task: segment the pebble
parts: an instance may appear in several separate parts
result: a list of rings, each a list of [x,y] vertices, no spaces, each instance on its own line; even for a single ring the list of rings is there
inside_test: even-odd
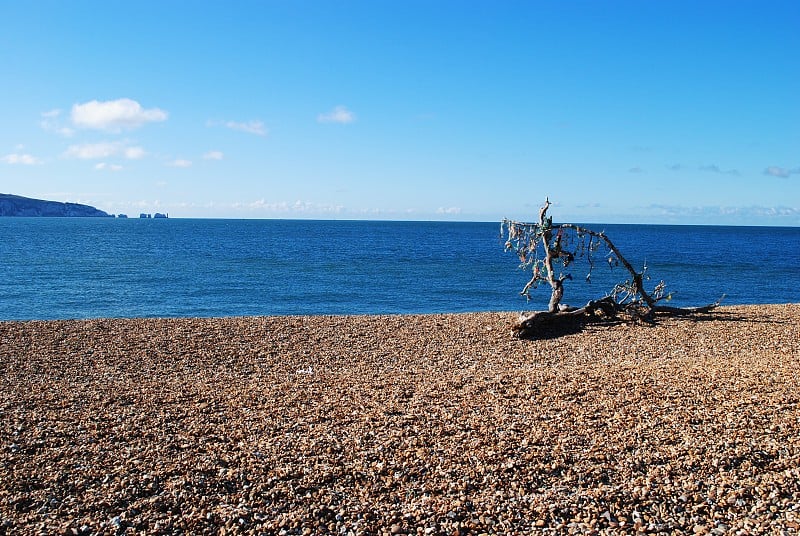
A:
[[[800,505],[800,400],[795,382],[800,365],[800,305],[722,307],[700,320],[666,318],[654,326],[601,325],[538,340],[518,340],[510,335],[515,313],[326,317],[260,317],[213,319],[107,319],[72,321],[0,322],[0,532],[12,534],[194,533],[289,534],[502,534],[655,532],[660,533],[779,533],[798,530]]]

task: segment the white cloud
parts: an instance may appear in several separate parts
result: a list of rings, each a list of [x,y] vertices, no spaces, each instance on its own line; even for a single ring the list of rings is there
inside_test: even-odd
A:
[[[209,151],[203,155],[203,159],[210,160],[222,160],[224,156],[222,152],[220,151]]]
[[[123,166],[116,164],[108,164],[104,162],[102,162],[95,165],[95,169],[98,170],[119,171],[123,169]]]
[[[460,207],[439,207],[436,212],[437,214],[441,214],[456,215],[461,214],[462,210]]]
[[[17,165],[15,164],[24,165],[36,165],[42,163],[41,160],[29,154],[13,153],[3,156],[0,160],[8,164]]]
[[[41,118],[40,125],[43,130],[55,133],[68,138],[74,134],[74,130],[71,128],[63,126],[60,121],[61,109],[54,109],[49,111],[41,113]]]
[[[638,166],[634,167],[633,167],[628,170],[629,173],[640,174],[645,172],[646,171],[642,168]]]
[[[695,206],[693,207],[657,204],[651,204],[648,208],[655,211],[663,216],[674,217],[735,217],[739,218],[754,217],[776,218],[779,217],[793,217],[800,216],[800,208],[781,206],[766,207],[764,206]]]
[[[102,159],[120,155],[128,159],[140,159],[146,154],[143,148],[136,146],[128,146],[127,142],[104,142],[72,145],[62,155],[68,158],[85,159]]]
[[[102,143],[86,144],[72,145],[65,151],[64,156],[69,158],[86,159],[95,159],[106,158],[114,155],[119,151],[119,147],[117,143],[107,142],[100,142]]]
[[[183,159],[177,159],[170,162],[167,164],[172,167],[185,168],[191,167],[192,163],[191,161]]]
[[[331,123],[348,124],[354,122],[356,118],[354,113],[349,110],[344,106],[335,106],[335,108],[329,112],[318,115],[317,121],[321,123]]]
[[[782,178],[788,178],[792,174],[800,174],[800,167],[792,169],[789,169],[777,166],[768,166],[764,171],[765,175]]]
[[[226,121],[210,121],[207,122],[207,126],[223,126],[229,129],[261,136],[265,136],[268,134],[268,130],[262,121],[258,120],[251,120],[246,122]]]
[[[71,113],[72,122],[76,127],[114,132],[118,132],[137,128],[149,122],[157,122],[167,120],[168,113],[158,108],[144,109],[138,102],[125,98],[116,100],[110,101],[102,101],[93,100],[86,103],[73,105]]]
[[[292,213],[311,214],[328,213],[337,214],[343,211],[344,207],[340,205],[321,204],[307,201],[296,200],[293,204],[285,201],[277,202],[267,202],[264,198],[250,203],[234,203],[231,208],[237,209],[260,210],[258,211],[277,213]]]
[[[130,159],[140,159],[145,156],[145,152],[143,148],[138,146],[131,147],[126,147],[123,152],[125,158]]]
[[[262,121],[256,120],[252,120],[245,123],[241,123],[232,121],[225,122],[225,126],[231,129],[262,136],[266,136],[267,131]]]

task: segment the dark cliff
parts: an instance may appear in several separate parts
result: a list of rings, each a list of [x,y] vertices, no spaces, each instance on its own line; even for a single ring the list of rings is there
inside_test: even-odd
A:
[[[43,217],[111,217],[108,213],[91,206],[79,204],[34,199],[8,194],[0,194],[0,216]]]

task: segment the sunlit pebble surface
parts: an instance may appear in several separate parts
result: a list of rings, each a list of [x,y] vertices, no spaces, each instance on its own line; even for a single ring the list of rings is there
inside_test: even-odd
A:
[[[700,320],[666,319],[656,326],[590,326],[582,332],[536,340],[516,340],[509,334],[513,313],[402,316],[101,320],[0,323],[0,534],[514,534],[573,533],[796,534],[800,525],[800,305],[726,307]]]

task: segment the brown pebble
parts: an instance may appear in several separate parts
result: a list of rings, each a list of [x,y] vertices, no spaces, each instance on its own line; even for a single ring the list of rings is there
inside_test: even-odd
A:
[[[509,313],[391,316],[96,320],[0,323],[0,532],[57,534],[127,532],[239,533],[472,534],[532,533],[547,527],[558,533],[652,532],[771,533],[799,529],[794,507],[800,494],[800,412],[795,375],[800,368],[800,305],[723,307],[700,320],[672,318],[651,326],[586,326],[583,331],[535,340],[512,339],[507,328],[517,315]]]

